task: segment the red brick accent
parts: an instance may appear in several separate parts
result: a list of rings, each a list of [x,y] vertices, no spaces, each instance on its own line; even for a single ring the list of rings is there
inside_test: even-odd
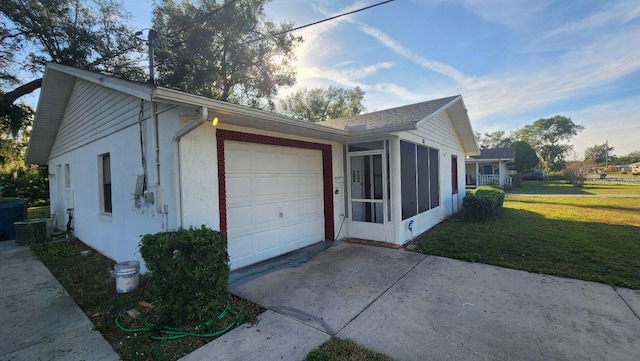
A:
[[[228,140],[255,143],[289,147],[320,150],[322,154],[323,188],[324,208],[325,240],[334,240],[334,227],[333,214],[334,210],[333,199],[332,149],[330,145],[305,141],[288,139],[262,135],[220,129],[216,129],[218,168],[219,208],[221,233],[226,234],[227,228],[225,164],[224,141]]]

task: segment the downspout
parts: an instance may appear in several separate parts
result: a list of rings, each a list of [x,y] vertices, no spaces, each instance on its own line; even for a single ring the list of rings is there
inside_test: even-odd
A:
[[[173,140],[174,150],[174,166],[177,173],[175,177],[176,205],[176,219],[178,228],[182,228],[183,224],[182,203],[181,180],[182,176],[180,156],[180,140],[185,136],[207,121],[208,115],[208,108],[205,106],[201,106],[199,111],[194,120],[193,120],[183,127],[178,130],[175,135]],[[181,119],[193,119],[193,116],[181,116]]]

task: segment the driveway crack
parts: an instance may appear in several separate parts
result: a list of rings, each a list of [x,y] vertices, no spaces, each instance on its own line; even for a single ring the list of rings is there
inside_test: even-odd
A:
[[[629,309],[634,315],[634,316],[640,320],[640,315],[637,313],[635,311],[623,296],[619,293],[617,288],[613,287],[612,287],[615,292],[618,296]]]
[[[385,294],[401,280],[429,257],[427,254],[425,257],[414,265],[406,272],[403,274],[394,282],[381,293],[370,302],[359,312],[353,317],[341,328],[333,335],[337,335],[340,332],[363,313],[374,303]]]

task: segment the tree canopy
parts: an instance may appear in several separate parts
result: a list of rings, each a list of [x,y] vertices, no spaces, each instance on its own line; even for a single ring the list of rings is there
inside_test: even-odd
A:
[[[293,62],[295,58],[292,51],[303,39],[286,32],[294,26],[290,23],[276,24],[266,18],[263,7],[268,0],[254,0],[234,1],[208,0],[190,1],[158,0],[153,13],[153,25],[158,34],[158,45],[156,52],[158,67],[158,82],[161,86],[180,89],[187,92],[220,100],[273,110],[275,106],[273,99],[280,87],[293,85],[296,78]]]
[[[568,117],[558,115],[550,118],[542,118],[537,120],[530,125],[526,125],[522,128],[515,131],[514,135],[516,139],[528,142],[535,150],[541,160],[548,169],[555,170],[561,170],[566,154],[572,149],[572,145],[561,142],[568,141],[585,128],[576,124]]]
[[[496,131],[492,132],[485,132],[483,136],[480,132],[476,132],[476,137],[478,141],[480,148],[483,149],[501,148],[510,147],[514,143],[514,139],[510,136],[506,136],[504,131]]]
[[[279,102],[278,111],[286,115],[300,119],[315,122],[332,119],[354,116],[366,111],[365,107],[362,104],[365,92],[358,87],[350,90],[337,87],[331,86],[328,88],[314,88],[310,89],[304,88],[299,90],[283,99]]]
[[[137,55],[142,44],[135,36],[128,22],[129,14],[125,13],[120,2],[112,0],[4,0],[0,4],[0,95],[0,117],[3,123],[3,130],[8,129],[15,134],[17,130],[26,126],[31,111],[26,105],[15,102],[21,97],[32,92],[41,86],[44,64],[51,62],[101,72],[132,80],[142,79],[144,74],[138,63]]]
[[[616,156],[612,153],[615,147],[610,147],[606,144],[599,144],[587,148],[584,155],[585,159],[597,165],[605,165],[608,161],[611,165],[615,160]]]
[[[526,172],[537,168],[539,164],[539,160],[537,155],[535,151],[527,142],[523,141],[518,141],[512,144],[514,149],[515,157],[514,165],[516,170],[520,173]]]

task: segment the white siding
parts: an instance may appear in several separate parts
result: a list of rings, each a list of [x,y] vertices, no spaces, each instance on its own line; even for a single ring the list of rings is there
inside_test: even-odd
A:
[[[99,85],[78,79],[76,82],[51,151],[50,157],[59,156],[67,152],[78,148],[117,132],[137,123],[141,100],[123,93],[108,89]],[[149,116],[148,102],[144,115]]]
[[[448,113],[444,111],[419,124],[418,129],[413,131],[398,133],[399,137],[404,140],[434,148],[439,150],[439,166],[440,206],[398,223],[396,243],[402,244],[432,227],[447,217],[461,210],[465,189],[465,183],[464,152],[461,144]],[[451,155],[456,155],[458,159],[458,194],[452,194],[451,167]],[[408,231],[408,223],[413,220],[413,232]],[[398,176],[395,184],[400,184]],[[396,218],[401,213],[398,208]],[[394,205],[399,206],[399,202],[394,202]]]
[[[70,164],[71,176],[70,188],[65,187],[64,176],[57,174],[50,184],[50,193],[52,210],[58,219],[57,225],[64,229],[68,219],[65,209],[70,208],[69,190],[73,193],[73,224],[75,236],[115,261],[142,260],[137,248],[142,235],[175,228],[174,158],[172,140],[179,126],[179,113],[175,106],[161,108],[165,111],[158,115],[159,135],[160,177],[164,191],[163,205],[167,205],[169,216],[157,212],[154,205],[135,209],[133,195],[137,176],[143,173],[139,123],[140,99],[81,80],[77,80],[49,158],[49,165],[54,173],[58,165]],[[113,210],[111,214],[100,213],[100,198],[98,156],[110,152],[112,177],[112,200]],[[154,150],[152,146],[151,107],[149,102],[144,102],[142,134],[146,151],[148,185],[150,190],[156,194],[154,174]],[[185,108],[182,113],[194,112]]]

